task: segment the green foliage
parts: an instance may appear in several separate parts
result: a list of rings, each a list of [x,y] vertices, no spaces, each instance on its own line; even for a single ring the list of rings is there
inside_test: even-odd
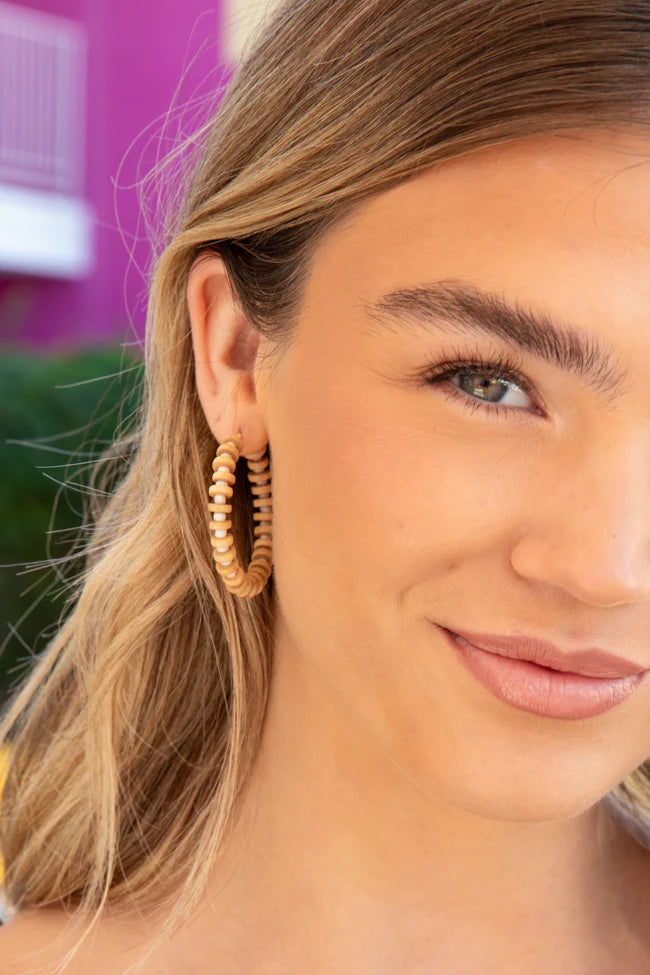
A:
[[[40,651],[56,628],[64,604],[61,579],[47,566],[29,568],[29,563],[38,563],[50,557],[60,557],[69,553],[83,517],[83,486],[88,483],[90,461],[114,440],[115,432],[127,426],[139,400],[142,375],[141,358],[127,355],[122,348],[109,347],[77,351],[66,355],[43,355],[5,350],[0,357],[0,525],[0,701],[31,661],[31,654]]]

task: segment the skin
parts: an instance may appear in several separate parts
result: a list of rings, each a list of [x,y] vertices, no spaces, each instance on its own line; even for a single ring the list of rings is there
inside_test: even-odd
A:
[[[200,401],[217,441],[241,429],[245,456],[271,445],[274,475],[275,670],[260,754],[236,824],[200,910],[151,963],[154,972],[297,973],[528,975],[650,971],[650,856],[605,813],[600,799],[650,754],[650,682],[605,714],[579,721],[539,717],[503,703],[467,672],[432,623],[490,633],[529,633],[565,647],[601,646],[650,668],[649,434],[650,430],[650,136],[631,131],[592,133],[575,140],[546,136],[522,139],[446,163],[370,200],[322,239],[311,270],[295,340],[280,356],[236,312],[218,256],[195,263],[187,287]],[[501,401],[511,412],[468,411],[439,388],[414,381],[413,372],[457,349],[490,356],[507,351],[503,343],[416,328],[378,332],[362,308],[388,290],[445,278],[461,278],[590,332],[612,348],[627,379],[624,392],[608,403],[576,377],[531,356],[521,356],[521,371],[543,398],[545,415],[517,388]],[[93,949],[98,971],[117,972],[144,932],[139,922],[107,920]]]

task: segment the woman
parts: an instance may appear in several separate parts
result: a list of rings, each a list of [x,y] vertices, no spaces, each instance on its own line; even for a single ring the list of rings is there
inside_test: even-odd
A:
[[[136,431],[117,452],[126,458],[121,479],[100,514],[75,606],[4,717],[12,760],[3,796],[5,895],[15,914],[0,936],[2,975],[41,965],[65,972],[232,973],[581,973],[650,972],[650,521],[648,516],[650,417],[650,5],[644,0],[288,0],[263,24],[202,141],[201,154],[155,268],[149,304],[146,399]]]

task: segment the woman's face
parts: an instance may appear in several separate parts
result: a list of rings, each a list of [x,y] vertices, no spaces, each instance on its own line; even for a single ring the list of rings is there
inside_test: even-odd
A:
[[[255,379],[273,457],[274,543],[278,665],[290,653],[361,719],[362,734],[379,742],[424,789],[476,813],[505,819],[556,818],[590,806],[650,755],[650,681],[644,680],[632,696],[601,714],[575,719],[530,713],[495,695],[465,668],[441,629],[546,638],[563,652],[596,646],[650,669],[650,136],[601,132],[583,136],[527,138],[452,161],[372,198],[322,239],[314,258],[295,341],[268,369],[260,357]],[[498,367],[465,367],[438,385],[427,380],[437,364],[459,356],[468,361],[514,361],[518,380]],[[562,347],[540,331],[543,324],[561,332]],[[528,350],[512,344],[516,329]],[[597,364],[597,352],[610,358],[610,365]]]

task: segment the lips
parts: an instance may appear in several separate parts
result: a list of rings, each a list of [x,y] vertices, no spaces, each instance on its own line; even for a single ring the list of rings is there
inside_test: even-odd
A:
[[[547,641],[535,638],[475,633],[454,628],[446,631],[452,635],[456,634],[479,649],[516,660],[530,661],[540,666],[564,673],[603,678],[618,678],[642,673],[645,669],[640,665],[615,654],[609,653],[599,648],[591,648],[568,652],[562,651]]]
[[[585,719],[595,717],[621,704],[633,695],[650,678],[650,670],[631,675],[614,677],[587,676],[573,672],[555,670],[527,659],[513,657],[482,649],[454,631],[439,627],[459,663],[463,665],[472,677],[483,685],[497,698],[508,705],[544,718],[561,719]]]

